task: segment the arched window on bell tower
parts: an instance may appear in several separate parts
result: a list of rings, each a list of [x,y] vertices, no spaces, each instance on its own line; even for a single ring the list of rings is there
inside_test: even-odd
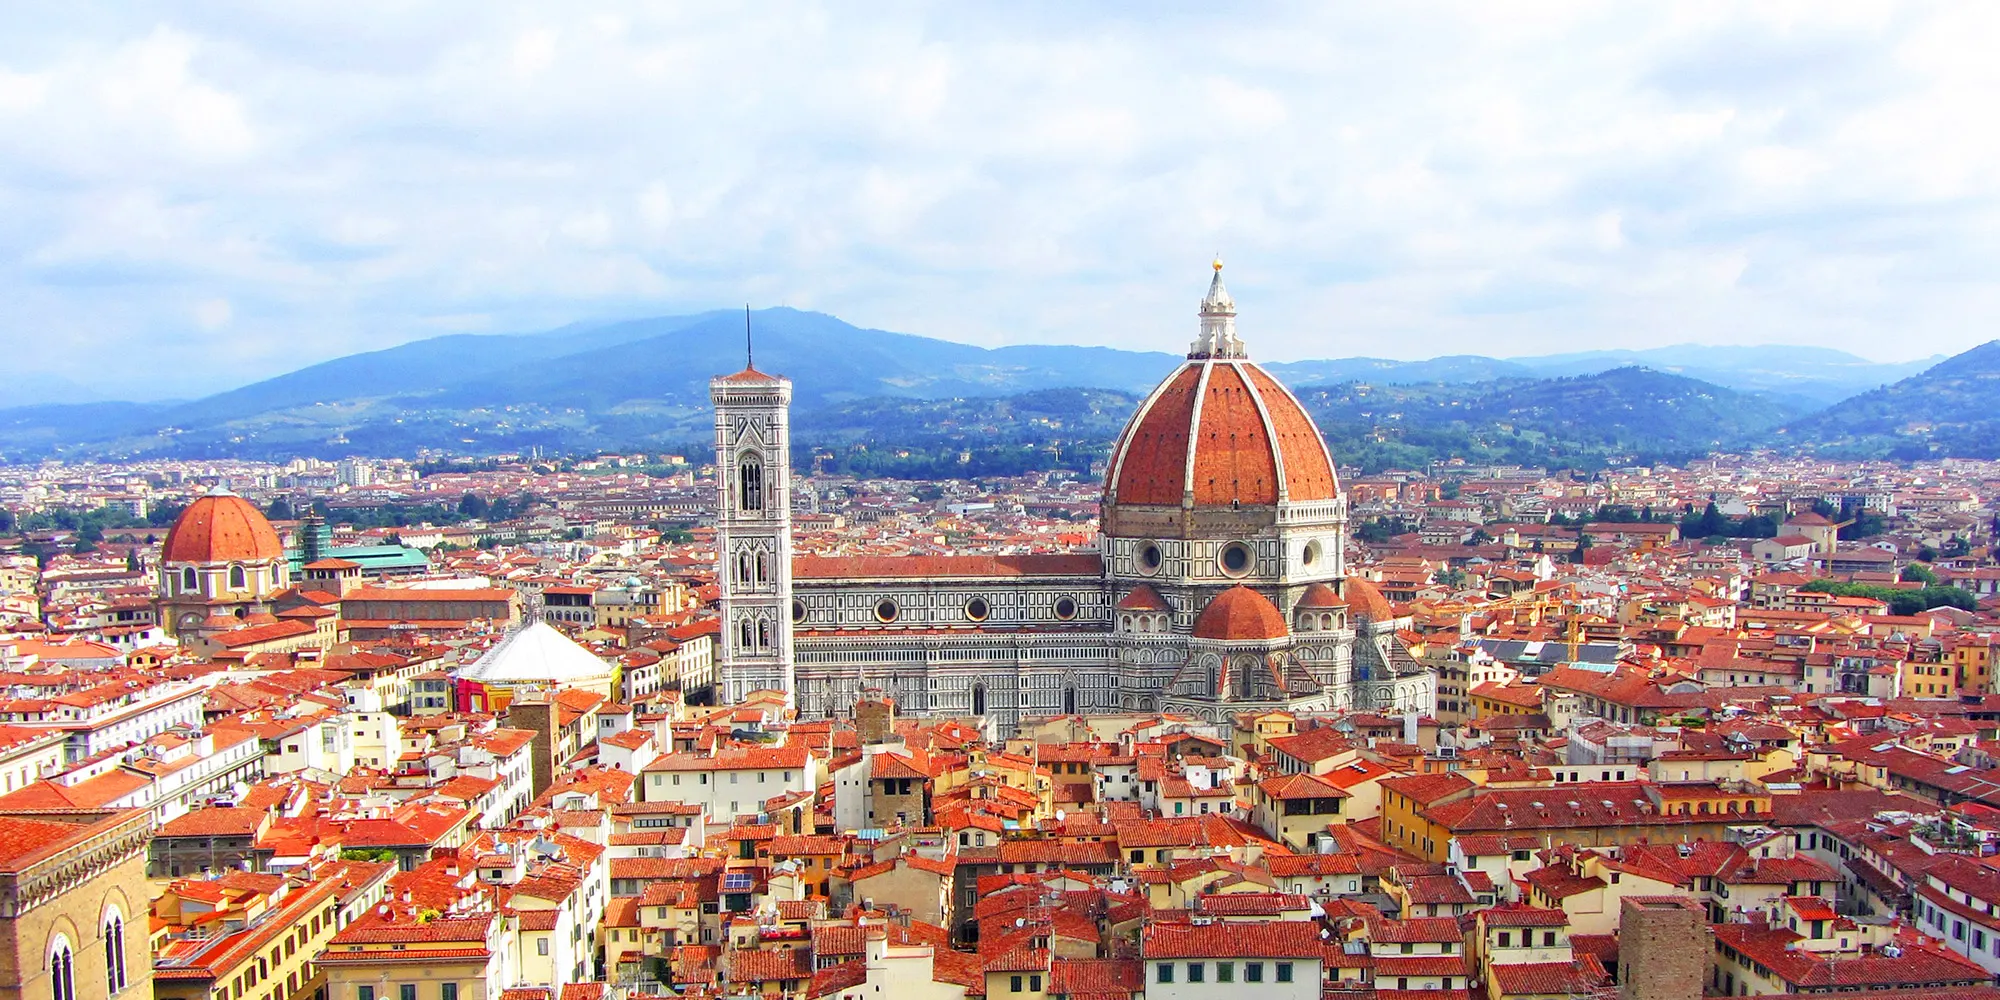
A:
[[[763,472],[761,462],[756,458],[747,456],[739,462],[738,477],[739,496],[738,501],[739,509],[743,511],[760,511],[764,509],[763,486]]]

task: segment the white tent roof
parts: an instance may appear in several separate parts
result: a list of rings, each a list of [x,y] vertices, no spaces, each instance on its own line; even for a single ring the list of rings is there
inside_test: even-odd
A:
[[[536,682],[560,683],[602,679],[611,675],[611,666],[545,622],[535,621],[504,639],[469,666],[458,671],[459,677],[490,683],[513,683]]]

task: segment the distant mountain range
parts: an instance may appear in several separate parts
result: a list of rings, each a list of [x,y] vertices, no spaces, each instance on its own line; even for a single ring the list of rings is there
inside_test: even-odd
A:
[[[0,459],[409,455],[425,449],[458,453],[699,445],[706,437],[708,378],[743,366],[743,313],[729,311],[569,327],[532,335],[443,336],[334,360],[198,400],[166,403],[41,403],[0,410]],[[1267,364],[1309,402],[1343,460],[1390,464],[1458,453],[1560,464],[1776,443],[1864,452],[1919,447],[1955,453],[1992,446],[1992,427],[1960,412],[1947,421],[1917,412],[1942,390],[1974,392],[1997,366],[1988,346],[1939,364],[1883,365],[1822,348],[1692,346],[1503,359],[1461,355],[1411,363],[1367,358]],[[1027,346],[991,349],[852,326],[826,314],[771,308],[754,314],[758,367],[794,377],[797,441],[826,448],[836,465],[887,448],[965,468],[998,447],[1080,462],[1115,436],[1132,404],[1180,361],[1177,355],[1085,347]],[[1820,422],[1845,408],[1870,429],[1847,419]],[[1017,462],[995,452],[996,470]]]
[[[1944,456],[1975,458],[2000,458],[2000,340],[1995,340],[1948,359],[1912,377],[1860,394],[1790,423],[1772,437],[1778,446],[1806,447],[1822,454],[1859,457],[1885,457],[1906,460]]]

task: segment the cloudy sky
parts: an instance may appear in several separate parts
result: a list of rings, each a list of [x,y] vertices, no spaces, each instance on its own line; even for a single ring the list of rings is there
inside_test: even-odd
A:
[[[203,393],[334,356],[443,333],[531,331],[584,319],[670,314],[747,303],[821,309],[858,324],[985,344],[1059,342],[1177,351],[1190,336],[1211,253],[1222,252],[1252,351],[1263,358],[1517,354],[1692,342],[1820,344],[1887,361],[1958,351],[1995,336],[1999,308],[2000,4],[1851,6],[1835,3],[1121,5],[1129,15],[1072,4],[758,4],[731,14],[712,4],[195,3],[13,7],[0,42],[0,329],[13,373],[120,398]]]

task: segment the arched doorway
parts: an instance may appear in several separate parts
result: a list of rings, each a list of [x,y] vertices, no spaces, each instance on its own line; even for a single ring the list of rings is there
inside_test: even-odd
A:
[[[1062,698],[1062,714],[1069,715],[1077,714],[1077,693],[1075,687],[1071,685],[1064,688]]]
[[[987,694],[985,685],[982,683],[973,685],[972,692],[972,715],[984,715],[987,710]]]

